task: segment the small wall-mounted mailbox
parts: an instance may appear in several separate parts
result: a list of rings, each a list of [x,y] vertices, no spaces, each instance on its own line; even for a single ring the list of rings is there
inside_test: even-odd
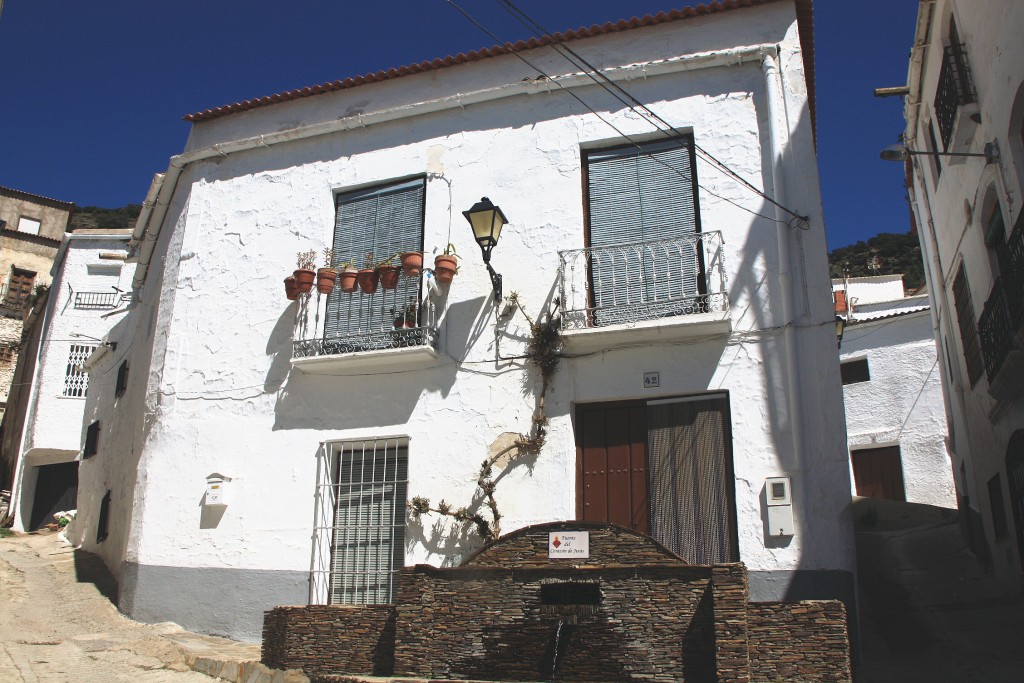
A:
[[[766,479],[766,489],[768,530],[769,536],[794,536],[794,525],[791,481],[789,477],[773,477]]]
[[[212,473],[206,477],[207,484],[204,504],[207,506],[226,506],[227,502],[228,484],[232,479],[219,473]]]

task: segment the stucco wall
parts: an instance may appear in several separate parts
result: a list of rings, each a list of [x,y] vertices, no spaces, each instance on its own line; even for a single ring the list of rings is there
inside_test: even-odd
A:
[[[1024,143],[1020,135],[1024,104],[1024,47],[1016,35],[1024,20],[1024,4],[1010,0],[991,1],[985,12],[978,12],[973,2],[939,0],[932,5],[922,6],[910,75],[912,90],[905,109],[908,147],[929,150],[927,126],[934,118],[933,101],[938,83],[943,45],[948,42],[949,19],[954,17],[960,39],[964,44],[978,98],[976,109],[963,107],[957,132],[958,140],[948,151],[981,153],[986,143],[994,141],[1000,149],[1000,159],[991,165],[982,158],[944,158],[939,177],[928,158],[915,158],[912,197],[922,235],[922,249],[936,313],[937,336],[942,352],[941,365],[948,396],[953,464],[961,494],[969,498],[971,507],[980,515],[998,574],[1019,577],[1022,568],[1014,533],[995,539],[987,483],[999,475],[1005,501],[1009,501],[1005,463],[1010,436],[1024,425],[1024,401],[1019,397],[1001,402],[990,396],[988,378],[983,375],[972,387],[967,371],[951,286],[962,264],[969,284],[975,320],[980,317],[998,274],[984,242],[984,222],[995,200],[1000,204],[1007,236],[1021,213],[1020,197],[1024,196]],[[975,123],[969,115],[976,111],[980,122]],[[1009,508],[1005,512],[1012,528]],[[962,464],[966,475],[959,477]]]
[[[951,508],[957,506],[951,463],[945,445],[947,434],[945,409],[930,316],[927,311],[888,319],[857,323],[847,328],[842,344],[841,361],[867,358],[871,381],[849,384],[844,387],[848,441],[851,452],[862,449],[899,445],[907,501]]]
[[[317,450],[323,441],[402,435],[410,438],[409,495],[470,501],[479,462],[501,433],[528,431],[539,380],[519,359],[528,326],[519,318],[495,331],[489,279],[459,210],[489,195],[511,219],[491,262],[532,315],[540,315],[554,298],[559,250],[584,246],[580,148],[622,142],[618,134],[565,95],[538,92],[262,148],[188,165],[178,181],[140,304],[136,330],[119,330],[148,375],[148,388],[133,386],[134,401],[90,403],[91,415],[120,415],[100,457],[82,465],[90,509],[79,522],[88,548],[102,489],[112,488],[112,537],[96,548],[110,562],[180,569],[183,584],[192,568],[308,572]],[[631,92],[756,186],[786,185],[791,204],[811,217],[808,231],[783,231],[794,264],[803,250],[807,267],[790,280],[799,326],[783,329],[777,226],[729,202],[762,214],[772,209],[730,177],[699,161],[697,175],[716,195],[700,192],[703,229],[724,232],[733,333],[614,344],[564,360],[545,403],[550,421],[547,443],[535,463],[514,468],[501,480],[498,493],[506,532],[528,524],[575,517],[574,405],[581,402],[669,397],[714,391],[730,393],[741,558],[753,572],[852,571],[847,463],[817,176],[792,7],[780,4],[607,37],[575,45],[606,65],[677,56],[680,44],[695,49],[764,43],[782,46],[783,87],[790,119],[775,111],[787,143],[782,176],[771,178],[765,76],[759,60],[737,66],[670,73],[626,82]],[[294,269],[294,252],[330,246],[337,191],[428,173],[424,238],[429,253],[452,241],[464,257],[460,274],[441,298],[439,357],[431,366],[407,371],[384,366],[306,373],[289,364],[296,318],[307,314],[284,298],[280,280]],[[189,151],[212,143],[416,100],[425,94],[521,82],[523,67],[513,56],[244,113],[193,127]],[[451,564],[475,549],[479,541],[449,536],[446,526],[426,521],[407,525],[406,563]],[[787,540],[765,539],[762,501],[765,476],[793,476],[798,533]],[[621,131],[645,139],[652,130],[631,112],[607,105],[593,87],[580,89]],[[214,518],[201,506],[206,476],[214,471],[230,476],[228,506]],[[785,388],[792,375],[802,403],[794,415]],[[643,372],[661,372],[660,389],[643,389]],[[797,364],[787,362],[786,334],[794,335]]]
[[[84,436],[83,420],[86,398],[65,395],[65,384],[72,345],[97,346],[106,333],[125,312],[127,304],[114,287],[127,292],[135,266],[118,260],[100,259],[100,253],[125,255],[129,233],[123,231],[120,235],[76,235],[67,237],[61,260],[55,266],[54,284],[46,312],[46,320],[21,447],[20,477],[14,503],[15,528],[24,529],[34,498],[33,469],[39,465],[70,461],[79,457]],[[85,308],[75,304],[78,293],[115,294],[113,308]]]

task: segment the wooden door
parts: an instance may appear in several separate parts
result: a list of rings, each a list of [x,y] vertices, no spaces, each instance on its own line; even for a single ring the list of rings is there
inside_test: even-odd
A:
[[[576,412],[577,458],[577,520],[613,523],[646,534],[650,533],[650,520],[648,483],[646,406],[640,402],[579,405]]]
[[[901,501],[906,501],[899,446],[858,450],[851,453],[857,495],[867,497]]]

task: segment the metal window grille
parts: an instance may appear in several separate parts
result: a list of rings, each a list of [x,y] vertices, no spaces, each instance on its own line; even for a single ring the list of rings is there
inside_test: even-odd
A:
[[[100,309],[110,309],[116,306],[120,294],[117,292],[75,292],[74,308],[79,309],[93,310]]]
[[[962,105],[974,103],[977,99],[964,45],[955,42],[944,49],[943,60],[940,70],[939,81],[934,100],[934,107],[944,150],[948,150],[952,139],[957,110]]]
[[[328,604],[388,604],[394,599],[399,569],[404,565],[406,504],[408,473],[408,446],[405,438],[332,442],[324,444],[319,457],[315,504],[313,557],[311,571],[311,603]]]
[[[63,393],[64,397],[85,398],[88,385],[88,375],[83,368],[84,363],[97,347],[93,345],[77,345],[71,345],[66,370]]]
[[[975,384],[981,376],[984,366],[979,340],[973,305],[964,266],[962,262],[953,284],[954,304],[956,309],[966,365],[971,386]]]

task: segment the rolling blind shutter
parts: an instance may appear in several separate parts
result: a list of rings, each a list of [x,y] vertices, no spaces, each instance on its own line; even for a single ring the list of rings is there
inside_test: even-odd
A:
[[[699,233],[698,208],[695,193],[694,152],[692,136],[648,144],[587,152],[590,248],[650,243]],[[615,297],[625,287],[631,292],[641,292],[643,304],[668,300],[674,291],[696,292],[700,263],[695,251],[680,259],[680,251],[655,247],[633,249],[595,251],[591,266],[592,292],[597,311],[621,304]],[[656,276],[670,272],[683,280],[674,284]],[[605,325],[616,321],[605,319]]]
[[[424,212],[425,182],[423,178],[410,180],[341,194],[336,197],[336,220],[333,245],[336,262],[350,261],[362,268],[369,253],[375,262],[383,261],[400,252],[422,250]],[[373,307],[368,297],[342,294],[336,289],[328,298],[326,331],[329,336],[351,334],[367,329],[379,329],[386,326],[387,309]],[[349,307],[362,305],[371,307],[359,315],[349,315]]]

